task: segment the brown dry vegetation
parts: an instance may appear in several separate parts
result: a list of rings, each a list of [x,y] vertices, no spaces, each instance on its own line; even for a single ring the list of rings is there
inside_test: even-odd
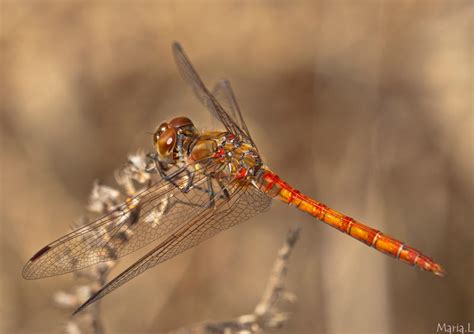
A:
[[[212,127],[211,119],[179,76],[172,61],[170,45],[173,40],[180,40],[209,87],[220,78],[231,79],[250,129],[267,163],[287,181],[312,196],[428,253],[446,267],[449,276],[441,279],[388,258],[288,207],[275,202],[271,211],[226,232],[138,277],[103,300],[103,315],[108,333],[156,333],[207,319],[224,319],[250,312],[259,298],[278,248],[291,221],[301,221],[304,229],[290,264],[288,287],[298,298],[291,320],[281,333],[434,333],[438,322],[474,324],[473,251],[473,108],[472,27],[474,7],[471,1],[228,1],[166,2],[134,1],[2,1],[1,6],[1,218],[0,331],[7,333],[55,333],[69,314],[53,305],[51,294],[75,284],[69,275],[37,281],[22,280],[21,266],[40,247],[67,232],[71,223],[82,213],[91,185],[96,178],[112,183],[112,174],[138,147],[149,151],[154,126],[175,115],[190,115],[200,127]],[[122,262],[123,267],[136,257],[132,255]]]

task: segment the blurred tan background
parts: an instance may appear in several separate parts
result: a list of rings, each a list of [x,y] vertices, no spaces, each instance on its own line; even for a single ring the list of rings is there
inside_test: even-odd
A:
[[[210,1],[155,2],[151,1],[48,1],[1,1],[1,219],[0,330],[4,333],[60,333],[69,313],[54,306],[52,293],[76,285],[70,274],[33,282],[21,279],[22,266],[36,250],[67,232],[76,218],[82,214],[94,179],[114,185],[113,174],[136,149],[151,150],[150,133],[160,122],[176,115],[189,115],[203,129],[212,126],[208,112],[202,108],[177,73],[169,46],[174,39],[181,42],[208,86],[225,77],[232,82],[248,124],[267,164],[294,186],[321,201],[418,248],[444,265],[449,275],[442,279],[395,261],[283,204],[274,203],[271,211],[234,228],[136,278],[104,299],[102,309],[107,333],[160,333],[207,319],[228,319],[251,311],[259,299],[275,257],[290,222],[302,222],[302,235],[291,260],[286,287],[297,295],[297,303],[286,306],[293,316],[280,333],[435,333],[438,323],[474,325],[473,147],[473,98],[472,35],[474,11],[473,1]],[[137,257],[132,255],[122,261],[117,273]]]

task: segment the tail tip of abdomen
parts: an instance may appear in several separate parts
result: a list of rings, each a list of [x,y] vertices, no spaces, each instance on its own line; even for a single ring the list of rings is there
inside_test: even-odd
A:
[[[431,269],[431,270],[434,274],[438,276],[443,277],[446,275],[446,272],[444,268],[440,265],[436,263],[435,263]]]

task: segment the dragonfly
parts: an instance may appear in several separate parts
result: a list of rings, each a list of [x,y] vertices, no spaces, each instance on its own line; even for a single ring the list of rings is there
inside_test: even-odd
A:
[[[25,265],[22,276],[26,279],[38,279],[77,271],[109,260],[113,248],[113,258],[120,258],[155,242],[155,247],[97,291],[74,312],[74,315],[145,271],[173,257],[230,227],[245,221],[268,209],[273,199],[284,202],[383,253],[420,269],[442,276],[444,272],[442,266],[414,248],[329,207],[297,190],[284,181],[264,163],[247,127],[229,81],[219,81],[212,92],[206,87],[180,44],[176,42],[172,44],[172,52],[180,74],[193,90],[197,98],[223,126],[226,130],[200,131],[188,117],[177,117],[158,126],[153,134],[153,150],[148,156],[148,171],[155,174],[159,179],[116,206],[111,212],[67,234],[39,250]]]

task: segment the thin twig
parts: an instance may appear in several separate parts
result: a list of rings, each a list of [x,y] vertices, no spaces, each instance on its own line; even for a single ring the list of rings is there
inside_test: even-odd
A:
[[[136,194],[136,185],[142,187],[149,182],[151,176],[146,170],[146,156],[141,152],[129,157],[127,165],[115,174],[117,182],[121,187],[123,191],[118,190],[95,182],[89,198],[88,211],[101,215],[109,214],[128,197],[129,198]],[[109,254],[109,261],[95,265],[87,269],[76,272],[74,276],[78,281],[86,281],[86,284],[82,283],[75,287],[72,292],[60,291],[54,294],[54,299],[57,305],[63,308],[70,309],[75,309],[106,284],[108,275],[117,262],[114,249],[112,244],[110,244]],[[66,334],[81,334],[85,333],[100,334],[104,334],[105,332],[101,317],[101,307],[99,300],[79,314],[73,317],[65,323],[64,330]],[[83,226],[91,221],[86,217],[82,217],[76,225]],[[103,238],[111,238],[107,233],[103,233]]]
[[[285,290],[285,280],[288,267],[289,258],[294,247],[299,238],[300,230],[299,224],[290,228],[282,246],[279,250],[264,292],[260,301],[254,309],[253,313],[240,316],[232,320],[216,322],[205,322],[193,325],[189,327],[184,327],[169,333],[172,334],[231,334],[235,333],[242,334],[248,334],[260,332],[270,329],[280,328],[289,318],[289,313],[283,311],[279,309],[278,305],[280,301],[285,300],[292,302],[296,299],[294,295]]]

